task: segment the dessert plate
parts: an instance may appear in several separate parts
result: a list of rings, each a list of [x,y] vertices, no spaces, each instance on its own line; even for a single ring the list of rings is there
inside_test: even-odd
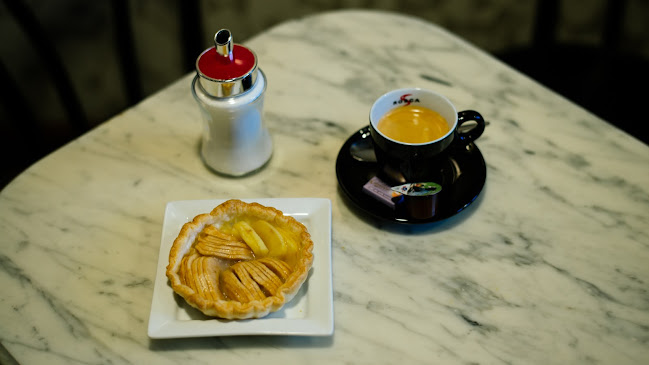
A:
[[[292,216],[307,227],[314,243],[314,260],[309,276],[294,298],[281,309],[263,318],[244,320],[225,320],[206,316],[186,303],[183,298],[174,293],[165,274],[170,249],[183,224],[193,219],[196,215],[208,212],[226,200],[194,200],[169,202],[166,207],[155,283],[148,327],[149,338],[170,338],[243,335],[285,335],[308,336],[327,336],[333,334],[333,301],[331,259],[331,203],[330,199],[312,198],[292,198],[286,199],[272,198],[270,199],[240,199],[246,202],[256,202],[279,209],[286,215]]]
[[[337,179],[342,190],[352,203],[366,214],[385,221],[408,224],[419,224],[439,221],[450,217],[460,212],[471,204],[481,192],[486,179],[486,166],[483,156],[475,144],[463,145],[459,143],[454,143],[446,150],[440,167],[445,182],[442,187],[437,208],[433,216],[426,219],[416,219],[404,217],[397,217],[394,210],[373,197],[363,192],[363,186],[380,171],[376,162],[369,127],[365,127],[353,134],[342,147],[337,157],[336,166]]]

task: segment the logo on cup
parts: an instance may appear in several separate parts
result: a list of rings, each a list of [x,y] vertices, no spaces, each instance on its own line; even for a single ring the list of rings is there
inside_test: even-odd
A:
[[[419,103],[421,101],[417,98],[407,98],[413,94],[405,94],[401,96],[399,100],[397,100],[393,101],[393,105],[404,104],[404,102],[406,106],[411,104],[411,103],[415,102]]]

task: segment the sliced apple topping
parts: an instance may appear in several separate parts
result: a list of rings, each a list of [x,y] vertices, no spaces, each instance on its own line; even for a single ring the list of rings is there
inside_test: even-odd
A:
[[[287,263],[283,261],[270,258],[261,258],[263,259],[256,260],[264,265],[280,278],[281,281],[285,281],[291,273],[292,271],[290,267]]]
[[[234,260],[249,260],[254,258],[251,248],[244,242],[237,239],[233,236],[222,233],[214,228],[210,229],[206,229],[200,233],[197,239],[195,248],[200,254],[208,256],[214,256],[225,259]]]
[[[269,251],[267,247],[262,239],[251,226],[246,221],[240,221],[234,224],[234,228],[239,234],[245,243],[251,248],[254,253],[256,257],[263,257],[267,255]]]
[[[237,237],[231,234],[226,233],[218,229],[212,225],[206,225],[208,226],[204,227],[202,232],[210,236],[212,236],[225,240],[231,241],[235,240],[239,240]]]
[[[291,271],[287,264],[279,259],[266,257],[262,259],[238,262],[223,272],[220,277],[221,286],[225,295],[231,299],[246,303],[255,300],[261,300],[269,296],[275,295],[286,280]]]
[[[251,301],[253,296],[249,293],[249,289],[239,280],[232,270],[225,270],[220,276],[220,280],[221,286],[226,297],[232,300],[235,300],[242,303],[246,303]]]
[[[288,247],[285,239],[279,231],[275,227],[265,220],[258,220],[251,224],[252,227],[265,244],[269,250],[269,256],[274,257],[283,257],[287,252]]]
[[[241,283],[245,286],[248,292],[252,298],[252,300],[263,300],[266,296],[256,281],[252,278],[244,265],[233,265],[232,269]]]
[[[221,298],[220,291],[218,285],[218,275],[219,271],[217,262],[218,258],[207,256],[202,256],[194,254],[183,258],[180,269],[180,275],[184,283],[191,288],[200,296],[208,300],[217,300]]]
[[[287,249],[286,256],[292,255],[296,255],[297,254],[299,250],[299,246],[298,242],[293,239],[289,238],[287,237],[289,236],[285,236],[285,240],[287,245]]]

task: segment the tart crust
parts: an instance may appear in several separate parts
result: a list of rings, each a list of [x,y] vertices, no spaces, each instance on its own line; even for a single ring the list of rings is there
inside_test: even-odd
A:
[[[305,226],[290,216],[286,216],[279,210],[256,203],[247,203],[233,198],[217,206],[209,213],[197,215],[192,221],[184,224],[170,251],[166,275],[174,291],[190,305],[196,308],[206,315],[227,319],[260,318],[280,309],[295,296],[307,277],[313,261],[313,242]],[[264,220],[290,234],[297,243],[298,249],[291,263],[292,271],[287,275],[274,293],[262,299],[256,299],[246,302],[230,299],[219,290],[203,292],[191,281],[203,280],[195,278],[188,283],[186,279],[186,271],[181,267],[199,257],[205,258],[209,256],[201,256],[195,247],[200,233],[208,226],[219,228],[231,224],[236,220],[259,219]],[[218,277],[223,273],[230,274],[237,263],[247,262],[252,263],[259,261],[264,262],[268,267],[274,259],[258,258],[254,260],[222,260],[221,270],[213,263],[212,258],[200,267],[210,270],[208,276],[212,275],[212,271],[216,270],[216,282],[212,277],[212,282],[218,286]],[[214,287],[209,283],[199,287]]]

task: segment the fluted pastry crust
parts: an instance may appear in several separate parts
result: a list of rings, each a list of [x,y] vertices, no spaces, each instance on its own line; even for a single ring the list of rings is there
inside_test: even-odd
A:
[[[187,303],[209,316],[232,319],[259,318],[278,310],[295,296],[307,277],[313,261],[313,243],[306,227],[293,218],[272,207],[266,207],[256,203],[246,203],[239,200],[229,200],[216,207],[208,214],[201,214],[183,226],[171,249],[166,274],[174,291],[185,299]],[[291,236],[297,244],[297,252],[289,259],[269,257],[258,258],[243,241],[218,229],[227,226],[238,220],[264,220]]]

